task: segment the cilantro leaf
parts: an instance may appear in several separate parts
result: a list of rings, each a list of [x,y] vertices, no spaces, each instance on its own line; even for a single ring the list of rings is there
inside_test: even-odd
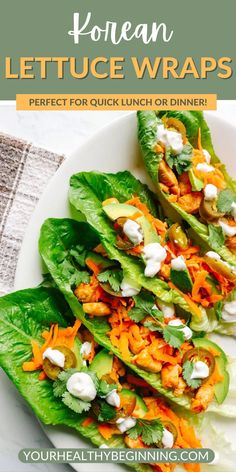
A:
[[[63,403],[76,413],[80,414],[84,411],[89,411],[91,407],[91,403],[84,401],[81,400],[77,398],[72,395],[67,391],[62,395],[62,399]]]
[[[115,418],[116,416],[116,412],[114,408],[115,407],[113,407],[104,401],[99,401],[99,405],[100,409],[98,417],[98,421],[102,422],[106,422]]]
[[[83,245],[77,245],[69,251],[69,253],[75,260],[80,266],[85,267],[85,260],[88,252]]]
[[[184,172],[188,171],[192,166],[192,159],[193,149],[190,143],[184,144],[182,152],[176,156],[175,161],[175,167],[178,174],[180,175]]]
[[[62,397],[66,390],[66,381],[65,383],[60,381],[57,379],[53,384],[53,393],[55,397]]]
[[[80,285],[82,283],[88,284],[90,280],[90,276],[88,272],[84,271],[81,271],[77,273],[75,278],[75,282],[76,286]]]
[[[178,326],[174,326],[168,325],[164,327],[163,332],[163,336],[165,341],[171,346],[179,349],[184,342],[184,335],[183,330],[182,332],[183,327],[182,325]]]
[[[208,242],[209,244],[212,248],[217,250],[218,249],[224,244],[225,240],[225,238],[221,227],[210,224],[208,225],[209,235]]]
[[[146,312],[146,314],[150,313],[151,310],[155,303],[155,296],[148,292],[142,291],[141,293],[135,296],[134,295],[135,306],[138,307]]]
[[[232,203],[236,201],[236,195],[229,189],[225,189],[220,191],[218,196],[217,203],[216,205],[218,210],[223,213],[226,212],[230,212],[232,208]]]
[[[128,315],[130,319],[137,323],[141,321],[145,318],[146,314],[139,308],[134,307],[128,311]]]
[[[151,331],[157,331],[161,332],[163,331],[162,327],[154,322],[150,321],[145,321],[144,324],[144,326],[148,328]]]
[[[193,363],[190,361],[188,360],[184,363],[183,368],[183,377],[189,387],[196,389],[201,385],[201,379],[191,379],[191,377],[193,370]]]
[[[74,265],[67,259],[66,259],[60,264],[62,276],[69,282],[71,286],[77,286],[81,283],[89,283],[89,281],[90,277],[88,272],[86,271],[80,271],[76,269],[76,271]]]
[[[165,152],[165,159],[170,168],[173,169],[175,161],[175,155],[174,157],[171,153],[171,150],[166,147]]]
[[[112,390],[117,389],[117,385],[115,384],[108,384],[105,380],[101,380],[99,384],[98,391],[97,390],[97,395],[101,397],[104,397],[109,394]]]
[[[147,292],[142,291],[141,293],[133,297],[133,298],[135,302],[135,307],[133,307],[130,311],[129,309],[128,315],[133,321],[138,322],[142,320],[146,316],[152,314],[152,312],[157,311],[152,309],[155,303],[155,296]]]
[[[163,432],[163,426],[160,421],[160,420],[156,419],[151,421],[145,420],[137,420],[137,422],[135,426],[126,432],[131,439],[137,439],[140,435],[142,440],[146,445],[148,445],[155,444],[162,440]]]
[[[150,313],[151,316],[156,320],[162,322],[164,321],[164,316],[162,311],[157,308],[152,308],[151,312]]]
[[[143,429],[141,424],[138,421],[135,426],[131,428],[127,431],[127,435],[128,435],[130,439],[136,440],[140,435],[141,437],[142,431]]]
[[[108,282],[113,290],[116,292],[117,292],[120,290],[120,286],[123,278],[123,271],[121,270],[108,269],[98,274],[98,276],[97,277],[100,282],[104,283]]]
[[[167,163],[171,169],[176,170],[176,172],[180,175],[184,172],[188,171],[192,166],[192,157],[193,149],[190,143],[188,143],[183,146],[183,149],[181,153],[177,155],[172,154],[170,150],[166,150],[165,158]]]

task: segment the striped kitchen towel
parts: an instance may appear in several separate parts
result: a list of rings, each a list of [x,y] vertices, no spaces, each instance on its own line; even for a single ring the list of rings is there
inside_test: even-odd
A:
[[[7,293],[13,289],[15,271],[17,262],[18,255],[27,225],[38,200],[45,188],[49,180],[54,174],[64,159],[64,156],[52,153],[44,149],[33,146],[32,144],[14,137],[0,133],[0,295]]]

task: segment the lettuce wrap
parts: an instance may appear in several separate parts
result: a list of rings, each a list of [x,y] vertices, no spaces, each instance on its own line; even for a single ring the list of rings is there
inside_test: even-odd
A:
[[[144,395],[140,396],[143,387],[138,378],[126,373],[122,366],[107,350],[101,350],[90,337],[91,342],[95,346],[93,354],[89,361],[84,361],[84,353],[81,348],[83,339],[88,339],[83,327],[74,340],[77,348],[76,355],[77,365],[76,369],[60,369],[55,378],[52,362],[49,370],[50,363],[46,357],[41,364],[35,365],[35,371],[28,369],[33,350],[33,362],[36,362],[37,350],[44,349],[44,354],[49,348],[55,352],[64,346],[58,346],[57,342],[61,343],[64,335],[64,342],[68,344],[72,328],[68,324],[67,320],[72,320],[73,316],[63,298],[56,289],[40,287],[15,292],[0,299],[0,328],[2,339],[0,350],[0,364],[15,386],[42,423],[49,425],[66,426],[76,431],[84,438],[88,439],[96,446],[105,446],[115,448],[159,446],[164,429],[169,431],[169,436],[177,447],[201,447],[201,443],[197,438],[191,423],[191,418],[184,418],[178,412],[174,413],[160,398]],[[66,390],[65,380],[76,373],[85,371],[91,380],[96,384],[98,398],[88,409],[86,403],[78,399]],[[115,413],[122,420],[129,412],[135,420],[136,424],[123,432],[119,431],[112,420]],[[120,398],[122,403],[118,410],[114,409],[106,400],[107,392],[112,392],[114,387],[118,388]],[[153,470],[152,465],[136,464],[128,464],[139,472],[148,472]],[[77,411],[82,405],[86,405],[82,414]],[[188,466],[188,471],[197,470],[193,464],[193,469]],[[40,376],[45,372],[51,376]],[[113,383],[108,383],[109,375]],[[200,431],[200,421],[196,422]],[[125,387],[120,382],[119,374]],[[138,438],[136,432],[137,424],[138,428]],[[160,470],[165,470],[160,464]],[[146,393],[148,387],[144,385]],[[46,339],[47,346],[43,343]]]
[[[42,288],[28,289],[13,293],[0,298],[0,332],[1,336],[0,353],[0,365],[41,422],[47,425],[52,425],[67,426],[74,429],[85,438],[90,439],[92,443],[99,446],[104,443],[104,439],[99,433],[95,424],[84,427],[82,422],[86,419],[87,415],[76,415],[54,395],[51,382],[48,380],[39,381],[38,376],[38,372],[24,372],[22,369],[22,364],[30,359],[32,352],[32,340],[42,344],[41,332],[45,329],[47,331],[52,323],[58,323],[62,328],[67,326],[64,316],[68,317],[68,307],[58,290],[41,287]],[[121,437],[114,440],[108,441],[109,447],[124,447]]]
[[[221,258],[230,264],[236,265],[235,244],[236,236],[228,238],[219,224],[220,220],[225,217],[229,217],[228,223],[234,224],[231,213],[231,204],[235,202],[236,184],[228,174],[225,167],[216,156],[212,142],[209,128],[201,112],[193,111],[138,111],[138,137],[146,168],[157,190],[158,197],[167,214],[175,220],[180,218],[187,222],[190,228],[205,246],[219,254]],[[158,144],[160,139],[165,140],[156,133],[163,125],[173,131],[177,131],[182,134],[184,146],[181,145],[179,154],[173,153],[168,143],[163,147]],[[203,199],[203,190],[207,183],[211,183],[219,193],[215,197],[216,201],[206,201],[206,195]],[[192,194],[191,200],[194,211],[189,208],[189,199]],[[200,171],[195,168],[200,164],[204,166]],[[174,194],[170,195],[172,186]],[[194,158],[198,164],[194,164]],[[211,175],[217,172],[217,176]]]
[[[50,219],[45,221],[41,229],[39,244],[40,253],[49,271],[55,282],[67,301],[75,316],[80,319],[94,337],[95,341],[113,353],[149,384],[171,401],[187,409],[191,409],[191,397],[187,394],[183,394],[179,396],[175,396],[172,390],[163,387],[162,381],[159,373],[145,371],[144,369],[139,367],[124,356],[120,349],[112,343],[108,335],[111,327],[107,320],[107,316],[103,315],[104,312],[94,314],[91,310],[91,305],[100,305],[95,303],[81,304],[78,298],[78,291],[80,288],[86,292],[90,289],[91,276],[88,268],[100,266],[104,258],[99,254],[95,253],[96,261],[94,265],[93,258],[94,254],[92,250],[100,241],[95,231],[87,223],[74,221],[69,219]],[[216,384],[215,397],[219,403],[213,401],[209,406],[209,411],[228,416],[235,416],[236,412],[235,408],[231,403],[235,394],[230,383],[230,389],[230,405],[226,400],[223,404],[219,406],[224,400],[227,394],[228,388],[227,360],[223,351],[219,350],[219,358],[223,363],[221,371],[224,379],[223,383]],[[110,268],[117,271],[117,264],[110,260],[105,259],[105,268]],[[195,346],[199,346],[206,342],[211,343],[203,338],[194,341]],[[90,305],[89,310],[84,311],[85,306]],[[218,390],[217,384],[224,386]],[[219,349],[215,344],[213,350]],[[94,302],[93,297],[90,302]],[[102,307],[106,304],[101,303]],[[106,314],[110,314],[109,310]],[[93,282],[98,282],[93,279]]]
[[[228,295],[218,290],[218,282],[215,277],[219,271],[218,267],[213,269],[213,280],[211,276],[212,264],[217,264],[225,272],[230,271],[223,279],[229,285],[230,297],[236,276],[220,261],[214,261],[208,257],[204,256],[200,263],[204,265],[203,273],[207,275],[206,287],[208,287],[208,276],[211,280],[212,290],[216,292],[212,298],[211,304],[206,307],[206,291],[198,303],[199,294],[198,292],[194,300],[189,293],[184,293],[183,278],[181,274],[176,280],[176,271],[173,275],[175,284],[171,284],[172,280],[168,274],[160,277],[159,273],[154,277],[145,277],[145,265],[141,254],[136,258],[131,251],[120,250],[117,246],[117,232],[114,227],[114,222],[107,217],[107,212],[118,214],[116,208],[126,207],[125,202],[132,202],[134,196],[138,196],[139,206],[145,206],[145,212],[149,212],[146,219],[145,213],[141,212],[145,225],[145,231],[150,233],[147,237],[154,237],[153,241],[158,241],[153,234],[152,223],[146,220],[152,218],[155,223],[163,224],[160,219],[160,207],[152,192],[129,172],[125,171],[114,174],[107,174],[95,172],[82,172],[71,177],[69,198],[72,205],[78,212],[75,216],[80,219],[82,214],[90,225],[98,232],[101,241],[109,257],[118,261],[129,278],[134,280],[143,287],[151,291],[164,302],[173,303],[186,312],[191,314],[191,327],[197,331],[208,331],[216,330],[232,336],[236,334],[236,323],[225,323],[222,319],[222,299],[227,300]],[[167,250],[172,254],[174,249],[170,239],[171,230],[177,225],[170,223],[170,228],[161,234],[163,246],[169,246]],[[193,251],[193,257],[200,255],[200,247],[191,245],[191,241],[188,237],[187,243]],[[186,286],[186,292],[194,290],[195,285]],[[176,255],[185,254],[185,252],[178,252],[178,247]],[[134,208],[137,214],[137,208],[131,205],[127,208]],[[203,283],[197,281],[200,290]],[[119,206],[114,204],[114,200],[118,200]],[[182,228],[178,226],[186,238],[185,234]],[[187,276],[189,282],[189,270]],[[197,268],[196,273],[200,272]]]

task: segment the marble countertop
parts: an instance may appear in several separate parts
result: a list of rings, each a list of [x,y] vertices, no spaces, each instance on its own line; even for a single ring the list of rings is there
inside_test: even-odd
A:
[[[62,153],[68,156],[87,138],[103,126],[127,112],[98,112],[94,111],[80,112],[16,112],[14,104],[0,104],[0,131],[31,141],[35,144],[55,152]],[[19,450],[25,447],[29,448],[50,447],[51,445],[36,419],[29,410],[27,406],[3,372],[1,372],[1,380],[0,399],[1,409],[5,411],[4,416],[9,418],[7,424],[0,422],[0,472],[68,472],[72,470],[69,465],[37,464],[23,464],[18,459]],[[218,103],[218,109],[215,113],[236,124],[236,101],[223,101]],[[92,472],[94,465],[88,466],[88,472]]]
[[[67,112],[59,111],[53,111],[37,112],[27,111],[15,112],[15,106],[11,104],[3,105],[1,101],[0,106],[0,131],[31,141],[36,145],[41,146],[54,152],[63,153],[69,156],[83,141],[100,128],[115,119],[129,112],[119,111],[71,111]],[[236,123],[236,101],[218,101],[218,110],[214,113]]]

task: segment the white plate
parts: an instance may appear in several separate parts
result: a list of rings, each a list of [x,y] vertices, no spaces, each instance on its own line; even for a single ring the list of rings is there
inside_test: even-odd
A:
[[[128,169],[144,181],[150,184],[143,170],[143,166],[138,149],[136,116],[134,112],[116,120],[93,136],[66,160],[50,182],[35,210],[27,230],[19,257],[15,281],[15,290],[36,286],[41,280],[42,267],[38,251],[38,241],[40,226],[47,217],[66,217],[70,216],[68,201],[68,184],[70,176],[75,172],[96,170],[110,172],[114,172]],[[235,165],[233,159],[236,147],[236,128],[211,114],[207,114],[207,121],[210,126],[216,151],[227,166],[231,175],[235,175]],[[84,447],[84,442],[78,435],[57,427],[45,427],[46,433],[54,445],[59,448],[64,447]],[[223,419],[218,422],[220,429],[224,430],[229,439],[236,438],[236,426],[233,433],[233,421]],[[235,340],[229,339],[220,339],[220,343],[225,349],[227,353],[232,354],[235,347]],[[73,464],[74,469],[79,472],[89,472],[91,466],[84,464]],[[107,464],[96,464],[96,472],[110,472],[111,466]],[[124,471],[123,467],[116,465],[111,465],[114,472]]]

